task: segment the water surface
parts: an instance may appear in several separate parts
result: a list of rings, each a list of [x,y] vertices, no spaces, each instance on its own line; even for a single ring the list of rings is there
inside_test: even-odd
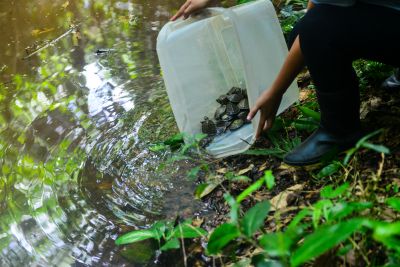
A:
[[[0,12],[0,160],[0,266],[82,266],[141,265],[149,261],[152,265],[155,258],[123,257],[120,249],[114,245],[115,238],[123,232],[148,226],[157,219],[173,218],[178,214],[193,214],[202,207],[192,199],[193,183],[186,180],[186,172],[192,167],[189,162],[181,161],[161,170],[160,166],[169,155],[149,151],[150,144],[168,137],[177,132],[173,116],[166,95],[155,50],[158,31],[167,21],[173,9],[179,7],[179,1],[157,0],[116,1],[112,0],[40,0],[34,1],[0,1]]]

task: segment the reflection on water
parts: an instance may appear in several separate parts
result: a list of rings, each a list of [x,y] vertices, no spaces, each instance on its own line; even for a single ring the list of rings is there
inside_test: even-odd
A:
[[[119,234],[128,230],[147,226],[157,219],[172,218],[181,212],[189,214],[198,209],[200,204],[192,201],[193,185],[185,179],[185,173],[191,168],[190,163],[173,164],[166,170],[159,170],[159,165],[168,155],[158,156],[147,150],[149,143],[162,139],[177,131],[163,86],[155,50],[156,35],[170,15],[169,11],[179,5],[179,1],[155,0],[110,1],[102,0],[41,0],[37,1],[0,1],[0,10],[0,122],[0,266],[69,266],[128,265],[145,262],[142,258],[122,257],[113,242]],[[70,30],[70,33],[55,43],[50,42]],[[35,52],[44,45],[45,49]]]

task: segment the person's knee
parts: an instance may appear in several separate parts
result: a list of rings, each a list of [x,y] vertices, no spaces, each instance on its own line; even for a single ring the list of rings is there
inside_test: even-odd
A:
[[[317,6],[309,11],[307,13],[298,23],[296,29],[299,36],[301,48],[305,54],[311,53],[317,53],[317,51],[326,51],[326,49],[330,49],[334,45],[340,34],[340,30],[337,24],[335,24],[336,18],[334,20],[335,8],[327,5]]]

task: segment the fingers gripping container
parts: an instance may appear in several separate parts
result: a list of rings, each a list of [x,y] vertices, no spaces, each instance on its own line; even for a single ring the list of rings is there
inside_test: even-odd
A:
[[[220,105],[215,101],[220,95],[225,94],[234,86],[247,89],[249,105],[253,106],[261,93],[271,86],[281,67],[288,52],[279,22],[272,4],[267,0],[260,0],[226,9],[222,8],[207,9],[201,14],[191,18],[167,23],[159,33],[157,41],[157,50],[169,99],[179,130],[191,134],[201,133],[201,122],[205,116],[213,118],[215,110]],[[247,150],[254,141],[254,137],[259,121],[259,113],[252,122],[235,131],[227,131],[223,134],[216,137],[206,148],[209,154],[217,158],[241,153]],[[286,92],[279,108],[278,114],[298,100],[299,92],[297,85],[293,83]]]

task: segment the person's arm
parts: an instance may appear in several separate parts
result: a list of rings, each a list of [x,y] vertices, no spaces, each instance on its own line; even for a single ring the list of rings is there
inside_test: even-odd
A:
[[[206,7],[209,7],[218,5],[220,1],[218,0],[187,0],[170,20],[173,21],[183,16],[184,20],[185,19],[190,16],[190,15],[199,11]]]
[[[247,119],[251,121],[259,110],[260,112],[260,119],[256,134],[256,138],[258,138],[262,132],[270,129],[274,122],[283,95],[296,77],[304,67],[304,60],[300,46],[299,37],[297,36],[290,50],[278,75],[269,89],[265,91],[260,95],[255,104],[251,109],[248,115]],[[311,9],[314,5],[310,0],[307,9]]]
[[[283,95],[287,89],[302,69],[304,65],[304,60],[301,51],[299,41],[299,37],[297,37],[291,48],[287,57],[278,75],[269,89],[264,91],[257,100],[255,105],[251,109],[247,118],[249,120],[253,119],[257,112],[260,111],[260,119],[256,134],[256,138],[258,138],[262,132],[270,129],[273,124]]]

